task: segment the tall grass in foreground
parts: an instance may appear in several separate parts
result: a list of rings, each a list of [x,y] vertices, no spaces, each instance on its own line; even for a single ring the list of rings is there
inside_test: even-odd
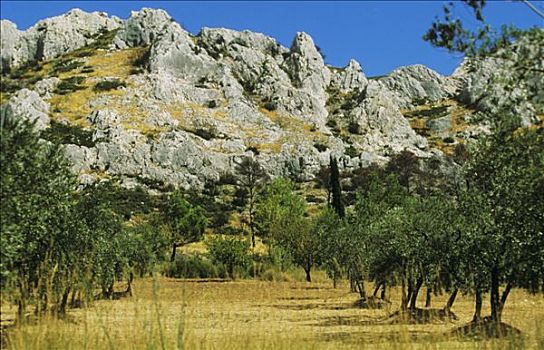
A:
[[[135,281],[135,297],[114,301],[104,300],[95,302],[90,308],[70,310],[66,319],[43,318],[38,322],[2,331],[8,342],[1,348],[24,349],[257,349],[494,349],[544,348],[544,297],[530,295],[518,290],[513,292],[512,299],[505,312],[505,321],[522,330],[523,336],[496,340],[460,339],[446,334],[469,321],[472,310],[472,298],[463,295],[454,308],[460,320],[454,323],[437,323],[425,325],[374,324],[369,321],[382,318],[398,306],[393,304],[390,310],[364,310],[351,307],[356,295],[348,293],[345,285],[333,290],[329,283],[243,281],[229,282],[209,282],[185,281],[158,277]],[[2,307],[2,318],[9,317],[12,308]],[[393,289],[390,300],[396,300],[399,291]],[[433,301],[438,305],[444,301],[442,296]]]

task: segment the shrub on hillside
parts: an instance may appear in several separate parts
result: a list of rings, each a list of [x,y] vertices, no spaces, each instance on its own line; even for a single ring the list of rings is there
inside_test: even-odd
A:
[[[97,83],[94,88],[95,91],[107,91],[119,88],[120,87],[126,87],[126,84],[118,79],[112,79],[110,80],[105,80]]]
[[[214,264],[207,258],[197,255],[187,255],[181,254],[176,257],[175,262],[170,262],[165,265],[164,273],[167,277],[182,278],[222,278],[226,277],[226,274],[224,266],[220,264]]]
[[[57,86],[54,92],[57,94],[65,95],[65,94],[77,91],[78,90],[82,90],[86,88],[85,86],[79,85],[84,82],[86,78],[82,76],[74,76],[61,80],[61,81]]]

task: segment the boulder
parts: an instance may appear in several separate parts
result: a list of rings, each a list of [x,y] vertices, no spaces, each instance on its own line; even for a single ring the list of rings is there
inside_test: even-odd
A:
[[[42,130],[48,127],[50,121],[49,116],[49,104],[40,97],[37,92],[26,89],[22,89],[17,92],[11,97],[7,103],[0,106],[0,113],[2,118],[25,119],[35,123],[36,130]]]

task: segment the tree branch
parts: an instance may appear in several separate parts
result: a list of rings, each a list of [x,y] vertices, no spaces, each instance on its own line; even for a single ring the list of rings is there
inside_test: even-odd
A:
[[[544,18],[544,13],[542,12],[527,0],[520,0],[525,4],[534,12],[539,16],[542,18]]]

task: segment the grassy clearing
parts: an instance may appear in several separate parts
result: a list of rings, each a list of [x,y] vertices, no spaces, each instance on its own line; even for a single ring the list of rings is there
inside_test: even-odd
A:
[[[211,232],[204,234],[204,239],[198,242],[190,243],[178,248],[178,252],[184,254],[188,254],[192,255],[197,254],[205,254],[208,252],[207,243],[215,238],[223,238],[230,237],[227,235],[210,233]],[[267,254],[268,250],[267,246],[263,243],[261,237],[256,237],[256,246],[254,250],[251,251],[261,255]],[[249,235],[247,235],[240,238],[242,240],[249,242],[251,239]],[[239,235],[234,237],[240,237]]]
[[[504,321],[524,331],[524,339],[480,340],[457,339],[444,335],[449,331],[468,322],[472,316],[473,302],[471,296],[461,296],[453,307],[460,320],[453,323],[436,323],[424,325],[397,325],[374,323],[396,308],[395,302],[399,300],[399,290],[393,290],[390,297],[394,301],[391,309],[375,310],[358,309],[352,306],[357,294],[347,293],[346,283],[334,290],[322,273],[316,273],[317,283],[293,282],[268,282],[249,280],[229,282],[222,281],[182,280],[162,278],[146,278],[135,281],[135,297],[114,301],[97,301],[90,308],[71,310],[66,321],[48,320],[11,330],[9,334],[10,348],[17,349],[214,349],[422,349],[495,349],[519,348],[538,349],[544,345],[544,301],[543,295],[532,296],[520,290],[514,290],[506,306]],[[14,310],[3,305],[2,319],[13,317]],[[433,298],[434,307],[443,306],[447,296]],[[295,274],[292,278],[304,278]]]

